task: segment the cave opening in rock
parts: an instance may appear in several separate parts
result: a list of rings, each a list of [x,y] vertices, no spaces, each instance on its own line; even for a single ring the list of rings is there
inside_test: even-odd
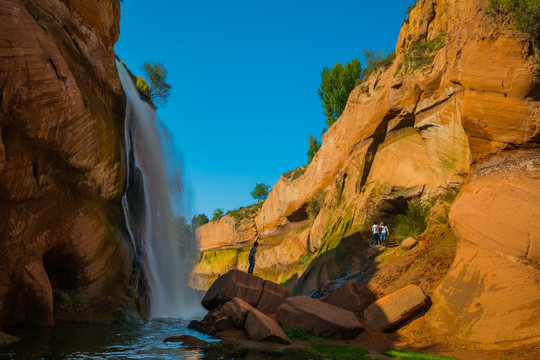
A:
[[[44,268],[49,278],[53,292],[60,291],[67,291],[79,288],[82,284],[82,273],[81,269],[82,263],[79,257],[71,252],[67,251],[64,247],[55,247],[45,253],[42,258]]]

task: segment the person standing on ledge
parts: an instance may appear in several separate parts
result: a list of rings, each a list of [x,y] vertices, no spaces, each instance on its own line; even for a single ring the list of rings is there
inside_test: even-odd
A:
[[[373,244],[377,245],[379,238],[379,227],[376,222],[374,222],[372,228],[372,232],[373,232],[371,241],[370,246],[374,245]]]
[[[249,259],[249,263],[250,263],[248,271],[249,274],[252,274],[254,269],[255,263],[255,255],[258,247],[258,243],[256,240],[253,246],[250,251],[248,259]]]

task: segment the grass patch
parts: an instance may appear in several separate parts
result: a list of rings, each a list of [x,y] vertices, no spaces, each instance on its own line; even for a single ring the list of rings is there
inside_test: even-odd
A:
[[[537,46],[540,42],[540,1],[536,0],[490,0],[488,5],[485,9],[485,13],[490,15],[497,19],[501,19],[510,18],[514,27],[520,31],[530,35]]]
[[[308,202],[307,201],[306,207],[306,211],[310,220],[313,221],[320,211],[324,204],[324,201],[328,192],[327,190],[318,190]]]
[[[386,355],[396,359],[402,359],[423,360],[454,360],[455,358],[443,356],[433,355],[427,354],[406,350],[388,350],[382,353]]]
[[[316,359],[341,359],[345,360],[349,359],[354,360],[366,360],[371,359],[366,356],[370,353],[367,349],[355,346],[343,345],[327,345],[317,345],[306,347],[306,349],[309,355]]]
[[[394,76],[395,77],[411,75],[420,71],[433,64],[436,55],[446,44],[446,33],[443,33],[433,40],[411,46],[408,50],[402,63],[398,67]]]
[[[259,202],[253,205],[245,207],[242,207],[238,209],[230,211],[228,211],[226,215],[230,215],[237,221],[238,221],[244,218],[250,217],[254,217],[258,211],[262,206],[264,204],[264,200]]]
[[[409,201],[406,214],[397,214],[390,223],[394,223],[394,237],[400,239],[404,239],[408,237],[413,237],[419,235],[425,231],[427,227],[431,208],[431,202],[415,201]]]
[[[285,179],[294,180],[298,178],[304,174],[306,170],[308,165],[305,165],[288,172],[284,174],[283,175],[283,176]]]
[[[321,342],[325,342],[329,339],[318,337],[316,337],[310,334],[306,331],[299,327],[295,326],[291,327],[288,327],[284,328],[284,331],[287,336],[292,340],[297,341],[308,341]]]

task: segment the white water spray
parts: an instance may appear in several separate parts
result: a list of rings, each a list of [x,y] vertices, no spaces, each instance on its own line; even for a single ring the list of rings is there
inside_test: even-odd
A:
[[[126,154],[134,154],[134,166],[141,170],[144,190],[144,226],[142,226],[142,249],[145,268],[151,291],[151,316],[170,316],[177,317],[183,315],[187,310],[186,294],[187,290],[183,253],[180,244],[178,223],[175,219],[175,209],[182,207],[181,202],[182,183],[181,173],[174,161],[168,132],[152,107],[141,98],[129,74],[123,65],[116,63],[127,100],[125,126]],[[126,196],[123,200],[128,228],[131,221]],[[128,180],[131,175],[128,165]]]

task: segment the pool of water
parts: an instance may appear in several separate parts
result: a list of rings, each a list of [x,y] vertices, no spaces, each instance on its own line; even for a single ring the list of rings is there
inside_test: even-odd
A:
[[[189,320],[166,318],[154,318],[141,325],[137,324],[59,324],[51,328],[44,328],[26,327],[5,329],[6,332],[21,338],[19,342],[0,346],[0,359],[15,359],[19,360],[28,359],[168,359],[199,359],[220,358],[216,355],[207,353],[202,350],[191,350],[183,348],[179,343],[166,343],[162,341],[167,337],[187,334],[209,341],[217,341],[202,334],[187,328]]]

